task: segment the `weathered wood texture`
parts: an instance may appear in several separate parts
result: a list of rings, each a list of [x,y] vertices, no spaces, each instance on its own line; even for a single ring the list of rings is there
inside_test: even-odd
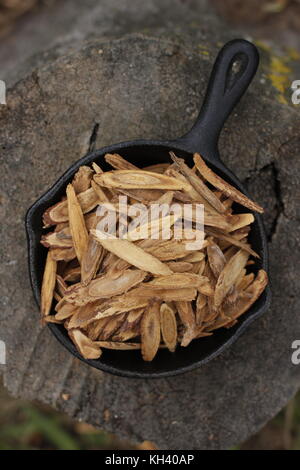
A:
[[[57,342],[48,330],[40,327],[27,275],[26,243],[23,219],[26,210],[35,199],[48,188],[69,165],[91,149],[119,141],[140,138],[165,138],[179,136],[189,129],[197,114],[214,57],[209,46],[202,42],[202,54],[197,46],[189,48],[163,39],[157,39],[130,33],[126,38],[104,42],[94,40],[77,51],[44,65],[18,83],[8,92],[7,106],[0,109],[1,176],[1,241],[1,314],[0,338],[7,343],[7,366],[0,366],[7,388],[14,395],[46,402],[69,414],[134,441],[152,440],[161,448],[173,449],[228,448],[255,432],[282,407],[300,386],[300,367],[291,364],[291,341],[300,338],[299,266],[297,262],[299,241],[300,117],[296,107],[278,102],[278,92],[261,72],[228,122],[222,134],[220,148],[223,159],[247,184],[252,195],[266,207],[266,224],[269,238],[273,292],[273,307],[245,333],[227,352],[199,370],[178,377],[153,381],[119,378],[93,370],[69,355]],[[97,122],[99,126],[95,142],[90,142]],[[62,393],[71,394],[68,401],[62,400]]]

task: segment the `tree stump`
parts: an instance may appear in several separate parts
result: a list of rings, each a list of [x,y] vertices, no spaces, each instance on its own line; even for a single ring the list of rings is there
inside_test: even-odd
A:
[[[225,162],[247,185],[251,194],[266,208],[265,221],[269,240],[273,302],[269,311],[252,325],[229,350],[198,370],[176,377],[154,380],[137,380],[117,377],[94,370],[71,356],[39,322],[39,315],[29,286],[24,216],[27,208],[76,160],[93,149],[121,141],[142,138],[166,139],[182,135],[190,128],[198,112],[212,65],[216,44],[211,47],[209,43],[182,45],[176,42],[133,33],[120,39],[94,40],[71,53],[45,63],[13,86],[7,93],[7,105],[0,108],[0,133],[2,168],[1,204],[2,224],[2,282],[0,339],[5,341],[7,349],[7,366],[0,366],[6,387],[14,396],[46,402],[76,419],[82,420],[135,442],[151,440],[161,449],[211,449],[228,448],[247,438],[282,408],[300,386],[300,367],[291,363],[292,342],[300,337],[299,265],[295,263],[299,237],[299,185],[300,117],[296,107],[266,79],[268,59],[264,61],[254,82],[223,130],[220,145],[220,153]]]

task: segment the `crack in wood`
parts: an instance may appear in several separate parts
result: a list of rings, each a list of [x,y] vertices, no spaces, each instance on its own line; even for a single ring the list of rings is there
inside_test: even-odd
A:
[[[279,169],[275,161],[273,160],[257,170],[256,165],[252,171],[251,169],[249,175],[244,182],[247,186],[250,181],[255,177],[258,178],[263,173],[270,173],[272,180],[272,188],[274,192],[274,202],[275,200],[274,208],[275,214],[271,223],[271,227],[267,231],[267,239],[270,244],[276,232],[279,219],[282,213],[284,215],[284,205],[282,195],[281,183],[279,175]]]
[[[93,127],[91,135],[89,141],[88,149],[88,153],[89,153],[95,150],[95,146],[98,133],[99,127],[99,123],[96,122]]]
[[[282,195],[281,184],[279,176],[279,170],[276,165],[274,160],[267,166],[270,170],[271,169],[273,180],[273,186],[276,199],[276,204],[275,206],[276,214],[273,221],[270,232],[268,236],[268,242],[272,242],[273,237],[276,233],[279,219],[281,214],[284,213],[284,205]]]

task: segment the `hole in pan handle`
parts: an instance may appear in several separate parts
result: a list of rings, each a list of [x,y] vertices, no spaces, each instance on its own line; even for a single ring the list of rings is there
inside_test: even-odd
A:
[[[217,57],[212,70],[203,104],[197,119],[191,130],[177,141],[187,151],[193,153],[197,151],[213,163],[218,163],[219,159],[218,148],[218,138],[225,121],[248,87],[257,69],[259,61],[259,55],[256,47],[251,43],[242,39],[237,39],[226,43],[219,53]]]

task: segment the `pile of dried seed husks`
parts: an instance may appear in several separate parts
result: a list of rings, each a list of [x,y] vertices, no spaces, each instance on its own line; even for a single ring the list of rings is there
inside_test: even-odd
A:
[[[44,322],[62,323],[83,358],[94,359],[101,357],[102,348],[122,350],[140,349],[144,360],[151,361],[162,346],[173,352],[178,345],[187,346],[192,340],[211,335],[217,328],[233,326],[263,292],[268,281],[266,271],[260,270],[256,276],[250,270],[258,255],[252,250],[247,238],[254,217],[250,212],[234,214],[231,207],[234,201],[253,211],[263,212],[262,208],[230,185],[209,169],[200,155],[194,154],[194,169],[189,168],[182,159],[178,158],[171,152],[171,164],[158,164],[141,170],[118,155],[106,154],[105,159],[115,170],[104,172],[95,162],[92,167],[82,166],[66,189],[66,197],[45,212],[43,218],[45,228],[54,227],[42,236],[41,242],[48,250],[41,292],[41,312]],[[130,237],[130,231],[126,238],[100,238],[97,229],[99,218],[96,212],[97,206],[109,202],[117,208],[117,202],[120,195],[127,196],[129,204],[142,203],[147,207],[154,202],[171,204],[173,200],[179,203],[204,204],[204,242],[200,250],[188,250],[187,239],[176,239],[171,235],[170,239]],[[55,312],[50,311],[55,298]],[[121,216],[120,206],[117,215]]]

